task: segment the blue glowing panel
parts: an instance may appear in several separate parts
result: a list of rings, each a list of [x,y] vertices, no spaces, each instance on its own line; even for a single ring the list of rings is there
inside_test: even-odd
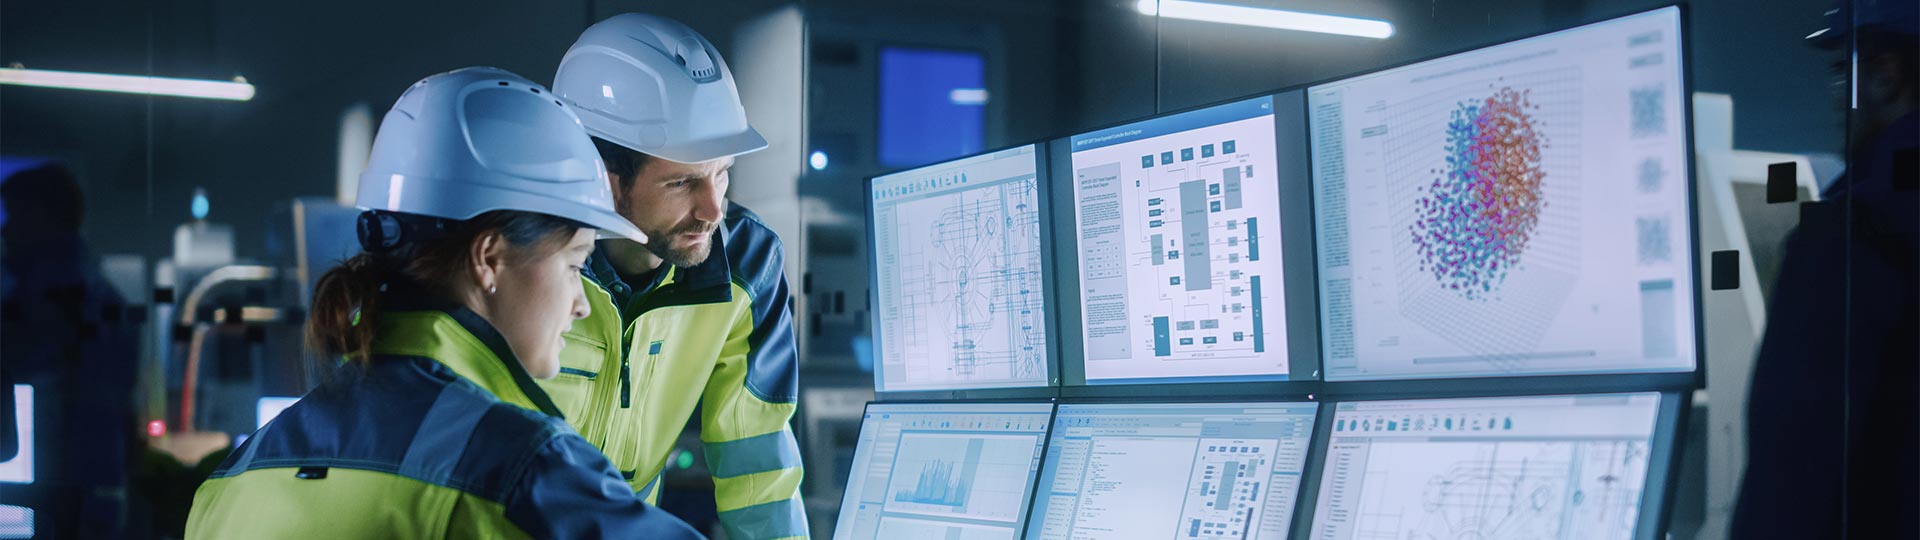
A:
[[[878,156],[880,165],[890,167],[918,166],[978,152],[984,149],[985,106],[989,97],[985,90],[985,59],[981,53],[966,51],[887,47],[880,51],[879,133]]]
[[[0,182],[16,173],[27,170],[44,164],[45,160],[41,158],[14,156],[0,156]],[[0,208],[0,225],[5,223],[5,213],[4,208]]]

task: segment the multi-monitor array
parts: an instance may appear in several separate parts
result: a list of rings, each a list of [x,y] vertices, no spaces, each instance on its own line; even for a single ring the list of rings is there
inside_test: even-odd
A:
[[[1062,539],[1103,538],[1651,538],[1681,403],[1688,385],[1645,384],[1625,375],[1694,374],[1698,360],[1698,315],[1680,11],[1669,7],[1477,50],[872,178],[869,187],[877,389],[884,397],[1065,397],[1060,403],[874,403],[867,410],[835,538]],[[1474,385],[1433,394],[1443,378],[1513,381],[1522,376],[1545,396],[1472,397]],[[1172,403],[1164,388],[1204,389],[1224,397]],[[1600,388],[1550,383],[1603,375]],[[1278,394],[1215,389],[1273,388]]]
[[[876,387],[880,392],[1183,382],[1419,379],[1694,371],[1696,363],[1696,292],[1678,8],[1668,8],[1367,74],[876,177],[869,184],[875,301]]]
[[[834,536],[838,540],[911,538],[973,540],[1090,540],[1124,538],[1220,539],[1515,538],[1654,538],[1671,464],[1680,400],[1676,393],[1631,393],[1327,402],[1053,403],[874,403],[867,406]]]

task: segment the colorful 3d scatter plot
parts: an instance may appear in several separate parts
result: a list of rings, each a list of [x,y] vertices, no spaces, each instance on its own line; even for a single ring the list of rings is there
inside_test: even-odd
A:
[[[1446,165],[1418,199],[1415,222],[1409,227],[1422,271],[1431,273],[1439,285],[1472,300],[1486,300],[1504,282],[1509,272],[1518,262],[1538,224],[1546,203],[1542,189],[1546,176],[1540,156],[1547,143],[1534,114],[1539,107],[1531,103],[1526,92],[1503,87],[1482,100],[1461,102],[1453,112],[1446,128]]]

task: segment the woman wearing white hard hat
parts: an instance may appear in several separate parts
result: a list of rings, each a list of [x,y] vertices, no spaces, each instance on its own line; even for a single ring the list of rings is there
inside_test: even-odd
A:
[[[535,379],[552,377],[571,321],[588,316],[579,270],[598,230],[643,242],[644,234],[616,214],[597,153],[574,113],[538,85],[500,69],[467,68],[426,78],[407,89],[384,119],[359,190],[361,253],[319,279],[308,324],[310,345],[345,360],[339,372],[238,447],[197,492],[187,530],[190,538],[288,538],[597,537],[700,538],[688,525],[638,499],[599,451],[569,428]]]

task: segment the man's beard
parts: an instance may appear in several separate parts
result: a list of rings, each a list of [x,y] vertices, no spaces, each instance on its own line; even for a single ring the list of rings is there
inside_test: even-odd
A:
[[[704,262],[710,255],[714,242],[708,241],[691,246],[677,247],[673,245],[683,234],[694,233],[701,233],[705,236],[710,236],[717,228],[717,224],[696,222],[665,232],[644,231],[650,239],[661,239],[643,245],[647,250],[673,266],[684,268],[691,268]]]

